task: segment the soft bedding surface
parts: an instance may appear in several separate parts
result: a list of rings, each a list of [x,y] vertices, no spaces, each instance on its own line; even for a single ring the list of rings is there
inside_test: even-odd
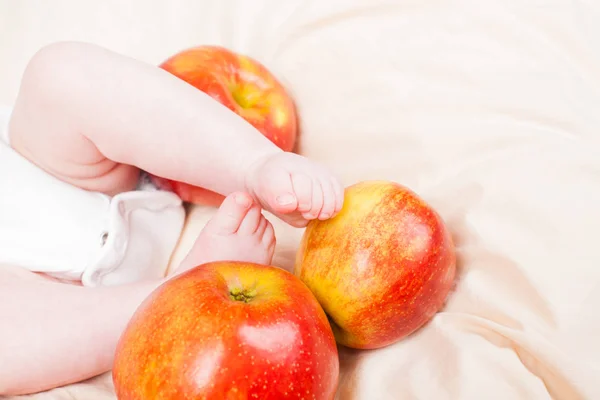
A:
[[[44,43],[66,39],[87,40],[156,64],[181,48],[204,43],[221,44],[261,59],[291,90],[302,118],[301,152],[334,168],[348,185],[364,179],[390,179],[406,184],[435,206],[451,228],[459,254],[459,280],[445,310],[415,335],[389,348],[371,352],[341,351],[342,370],[339,399],[600,399],[600,255],[599,249],[600,203],[600,5],[588,0],[493,0],[473,1],[293,0],[213,1],[179,0],[163,2],[105,0],[101,2],[0,0],[0,102],[13,101],[26,60]],[[109,374],[89,381],[24,398],[102,400],[114,399]],[[290,268],[301,232],[276,222],[278,242],[275,264]],[[179,261],[213,210],[196,207],[189,217],[186,233],[174,262]]]

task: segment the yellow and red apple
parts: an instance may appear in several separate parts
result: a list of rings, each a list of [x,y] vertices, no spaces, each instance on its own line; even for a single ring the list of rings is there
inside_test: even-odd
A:
[[[179,52],[162,63],[160,67],[212,97],[242,117],[278,147],[285,151],[293,151],[297,136],[297,118],[294,104],[286,89],[268,69],[256,60],[218,46],[200,46]],[[158,177],[153,177],[154,182],[162,189],[174,191],[186,202],[211,205],[218,205],[223,201],[223,196],[195,186]]]
[[[276,267],[237,262],[214,262],[197,267],[169,280],[152,293],[137,310],[119,341],[113,368],[113,379],[117,396],[121,400],[227,399],[231,400],[262,399],[301,399],[332,400],[336,392],[339,372],[338,354],[334,337],[326,316],[316,299],[302,282],[292,274]]]
[[[310,222],[303,236],[297,256],[294,272],[312,291],[328,315],[337,341],[348,348],[369,349],[384,347],[400,340],[418,329],[432,318],[443,306],[454,282],[456,261],[454,246],[446,226],[436,211],[412,191],[396,183],[383,181],[361,182],[346,189],[343,210],[331,220]]]

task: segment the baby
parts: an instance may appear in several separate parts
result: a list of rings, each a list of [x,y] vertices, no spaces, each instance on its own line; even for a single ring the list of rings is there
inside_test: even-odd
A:
[[[275,238],[273,228],[261,213],[264,208],[295,227],[305,226],[310,219],[329,219],[341,210],[344,190],[338,180],[323,167],[301,156],[281,151],[248,123],[208,96],[161,69],[85,43],[57,43],[40,50],[27,65],[15,106],[0,113],[0,290],[0,317],[4,323],[0,333],[0,395],[35,392],[82,380],[110,369],[117,340],[135,309],[151,291],[167,279],[165,270],[181,233],[185,216],[181,201],[175,194],[157,190],[145,183],[141,171],[213,190],[227,196],[175,274],[209,261],[236,260],[270,264],[274,252]]]

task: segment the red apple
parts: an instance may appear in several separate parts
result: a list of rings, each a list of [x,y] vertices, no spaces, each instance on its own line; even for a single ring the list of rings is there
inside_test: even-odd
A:
[[[370,349],[384,347],[400,340],[418,329],[433,317],[445,303],[455,277],[455,253],[450,234],[439,215],[428,204],[407,188],[392,182],[361,182],[346,189],[343,211],[332,219],[324,221],[313,220],[305,231],[297,256],[294,273],[307,284],[330,318],[337,342],[351,348]]]
[[[209,95],[242,117],[276,145],[285,151],[292,151],[296,143],[297,131],[297,119],[293,101],[277,78],[259,62],[247,56],[235,53],[222,47],[214,46],[199,46],[178,53],[165,61],[160,67]],[[178,182],[175,183],[164,178],[154,177],[155,183],[162,189],[175,191],[184,201],[199,204],[218,205],[224,200],[222,196],[201,188]]]
[[[334,337],[325,314],[307,287],[292,274],[276,267],[237,262],[216,262],[199,266],[168,281],[151,294],[134,314],[118,344],[113,371],[113,379],[118,398],[122,400],[229,399],[333,399],[337,388],[339,369],[338,354]]]

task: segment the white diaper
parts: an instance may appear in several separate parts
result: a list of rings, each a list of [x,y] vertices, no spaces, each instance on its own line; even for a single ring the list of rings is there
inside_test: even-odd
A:
[[[179,197],[172,193],[159,191],[145,184],[136,191],[122,193],[112,197],[103,194],[86,191],[68,184],[50,175],[27,160],[10,147],[8,135],[9,108],[0,108],[0,264],[14,265],[62,279],[80,281],[86,286],[115,285],[164,276],[171,256],[180,236],[185,218],[185,212]]]

